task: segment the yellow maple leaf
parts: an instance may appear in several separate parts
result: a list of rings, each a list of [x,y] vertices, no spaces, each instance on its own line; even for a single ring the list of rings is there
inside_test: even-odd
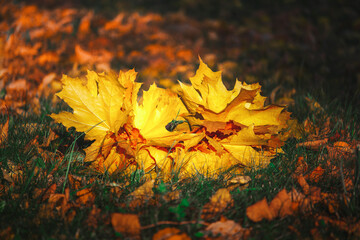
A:
[[[261,87],[258,83],[254,84],[247,84],[236,81],[234,88],[228,91],[221,80],[221,72],[214,72],[204,63],[200,60],[200,66],[194,77],[190,78],[191,85],[187,85],[180,82],[181,89],[180,95],[190,112],[185,118],[194,126],[203,126],[208,135],[208,139],[212,138],[219,142],[219,146],[212,142],[212,147],[221,152],[225,151],[231,155],[231,159],[235,158],[239,164],[251,167],[265,167],[277,152],[281,152],[281,149],[277,149],[287,137],[283,135],[281,137],[277,135],[287,127],[287,123],[290,118],[290,114],[281,106],[274,105],[264,106],[266,97],[261,96]],[[228,128],[228,122],[240,129],[235,131]]]
[[[193,151],[189,151],[185,152],[185,151],[181,149],[181,154],[178,154],[176,163],[179,170],[179,177],[184,178],[191,177],[198,174],[213,178],[217,178],[220,172],[224,171],[237,164],[239,162],[228,153],[224,153],[223,155],[219,156],[216,152],[211,150],[204,152],[199,150]]]
[[[187,85],[183,83],[179,82],[182,89],[180,95],[191,114],[200,113],[203,119],[209,121],[218,121],[227,122],[232,120],[247,126],[254,125],[280,125],[285,128],[284,122],[281,117],[284,107],[273,105],[264,107],[265,98],[260,95],[261,88],[258,83],[248,85],[237,80],[233,90],[227,90],[221,79],[221,72],[213,72],[200,58],[200,65],[194,77],[190,78],[192,85]],[[195,124],[200,124],[201,121],[189,118],[189,121]]]
[[[175,127],[170,131],[166,129],[166,125],[174,119],[187,112],[186,108],[177,95],[169,90],[162,89],[153,84],[148,91],[143,92],[142,102],[138,103],[137,96],[141,84],[135,82],[136,73],[133,69],[126,72],[120,71],[119,76],[113,73],[99,74],[89,70],[85,79],[62,76],[63,90],[57,95],[65,101],[73,109],[73,113],[67,112],[62,112],[58,114],[51,114],[51,117],[68,128],[73,126],[79,131],[86,132],[85,139],[96,140],[92,145],[85,149],[86,155],[85,161],[90,161],[96,169],[102,172],[107,171],[111,173],[118,170],[123,170],[132,165],[141,165],[147,169],[154,164],[152,159],[161,159],[157,151],[148,147],[153,145],[170,148],[178,142],[192,139],[196,134],[189,134],[189,126],[179,131]],[[163,155],[168,153],[169,149],[165,149]],[[156,167],[162,167],[157,162]]]
[[[86,155],[85,161],[94,161],[95,166],[102,171],[108,170],[112,172],[119,168],[123,168],[127,166],[125,156],[118,156],[116,149],[116,140],[112,135],[120,131],[129,118],[133,102],[136,101],[137,92],[140,87],[141,83],[135,83],[136,74],[134,70],[130,70],[126,72],[120,71],[119,76],[113,73],[98,73],[91,71],[87,72],[86,79],[76,78],[72,78],[65,75],[62,78],[63,90],[56,95],[67,103],[73,110],[73,112],[62,112],[58,114],[53,114],[49,115],[57,122],[61,122],[66,128],[75,127],[78,132],[85,132],[85,140],[96,140],[91,146],[85,149]]]
[[[120,71],[119,76],[112,73],[107,74],[88,71],[86,79],[63,77],[63,89],[58,95],[73,109],[73,113],[67,112],[51,115],[56,121],[64,124],[67,128],[74,127],[79,131],[86,132],[86,139],[95,140],[89,148],[85,149],[86,155],[85,161],[91,161],[96,169],[102,172],[129,171],[138,168],[142,169],[152,177],[160,177],[167,178],[173,174],[178,174],[180,178],[189,177],[195,174],[201,174],[211,177],[216,177],[220,172],[236,165],[254,167],[265,167],[276,153],[281,151],[280,147],[286,136],[279,137],[279,133],[286,127],[290,114],[282,107],[273,105],[264,107],[265,97],[260,96],[260,84],[247,84],[237,81],[233,90],[227,90],[221,79],[221,72],[213,72],[200,60],[200,66],[194,77],[190,79],[192,83],[190,86],[180,83],[182,90],[180,94],[181,98],[175,93],[169,90],[160,88],[153,84],[147,91],[143,91],[142,99],[137,101],[140,84],[135,82],[136,72],[132,70],[125,72]]]
[[[190,112],[197,112],[197,106],[203,106],[207,109],[210,109],[216,113],[218,113],[224,110],[229,102],[233,100],[240,91],[240,82],[236,82],[234,89],[229,92],[223,84],[221,77],[221,72],[214,72],[209,69],[205,63],[200,59],[200,64],[199,68],[196,72],[195,76],[190,78],[192,85],[190,86],[184,84],[179,81],[180,85],[182,89],[182,97]]]
[[[92,71],[88,71],[86,78],[87,79],[73,78],[64,75],[61,80],[63,85],[63,90],[56,95],[64,100],[73,110],[73,113],[67,112],[62,112],[58,114],[53,114],[49,115],[57,122],[61,122],[66,128],[75,127],[78,132],[86,132],[85,138],[89,140],[99,139],[103,139],[108,131],[117,132],[121,126],[126,123],[128,115],[128,111],[124,110],[123,111],[125,87],[111,74],[98,74]]]
[[[142,136],[149,141],[150,144],[161,146],[171,146],[175,140],[185,140],[193,137],[196,134],[184,135],[182,131],[170,131],[166,129],[166,125],[174,119],[179,119],[182,114],[187,113],[187,110],[180,98],[176,94],[169,90],[160,88],[154,84],[150,86],[149,91],[144,91],[143,96],[142,103],[135,105],[134,114],[135,115],[133,124],[135,128],[139,129]],[[187,132],[190,132],[189,126],[187,126]]]

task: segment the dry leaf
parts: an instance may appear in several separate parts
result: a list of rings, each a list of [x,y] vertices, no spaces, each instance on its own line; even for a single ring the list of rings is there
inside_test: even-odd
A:
[[[312,172],[305,176],[305,177],[307,180],[315,182],[315,183],[319,181],[323,175],[325,171],[321,166],[319,166],[315,168]]]
[[[182,233],[179,229],[171,227],[172,228],[167,228],[160,230],[156,233],[153,235],[152,239],[155,240],[191,240],[191,239],[186,233]]]
[[[132,192],[129,196],[133,197],[134,198],[140,198],[145,200],[149,200],[154,195],[153,190],[154,185],[155,181],[153,180],[149,180]]]
[[[206,220],[214,217],[220,213],[221,213],[228,207],[233,206],[234,201],[233,200],[231,195],[228,189],[224,188],[221,188],[211,197],[210,202],[204,205],[202,213],[201,218]]]
[[[135,208],[140,206],[144,204],[145,202],[151,200],[154,195],[153,189],[155,181],[153,180],[149,180],[146,182],[131,193],[130,192],[129,196],[131,200],[130,204],[129,204],[131,208]]]
[[[339,149],[341,151],[345,153],[351,153],[353,152],[350,146],[347,142],[339,141],[335,142],[333,145],[334,147]]]
[[[105,70],[110,70],[110,62],[113,58],[113,54],[110,52],[104,49],[102,49],[92,52],[85,51],[81,46],[77,44],[75,48],[76,59],[82,64],[106,64],[106,69],[102,69]]]
[[[4,109],[7,113],[7,120],[5,124],[1,124],[0,127],[0,134],[1,132],[0,139],[0,147],[2,147],[7,140],[8,136],[9,124],[9,115],[5,101],[1,100],[0,113],[4,112]]]
[[[318,150],[323,146],[326,144],[327,144],[328,140],[326,137],[325,139],[310,141],[305,142],[296,144],[296,147],[304,147],[309,149]]]
[[[221,240],[233,240],[242,239],[243,236],[246,230],[247,229],[244,229],[237,223],[232,220],[228,220],[224,218],[220,219],[222,220],[212,223],[205,229],[205,236],[216,236],[216,239]]]
[[[80,204],[88,204],[88,203],[92,204],[94,202],[95,198],[95,196],[93,192],[89,188],[85,188],[85,189],[80,190],[76,192],[76,196],[78,197],[77,202]]]
[[[310,187],[309,185],[303,176],[304,175],[299,175],[298,177],[297,175],[297,180],[302,189],[305,195],[306,193],[306,195],[310,194]]]
[[[292,206],[292,201],[289,195],[285,189],[283,189],[277,194],[271,202],[269,207],[272,213],[272,216],[277,217],[277,216],[282,217],[283,217],[294,214],[293,213]]]
[[[248,207],[247,206],[246,213],[247,217],[251,220],[255,222],[258,222],[264,220],[262,219],[271,220],[273,219],[272,211],[271,211],[267,202],[266,198],[263,198],[263,199]]]
[[[136,237],[140,239],[140,235],[141,227],[139,219],[137,215],[135,214],[112,213],[111,216],[111,223],[115,231],[123,234],[126,236],[132,237]]]
[[[250,180],[251,182],[251,177],[247,176],[237,176],[227,181],[227,189],[231,191],[232,190],[238,187],[241,189],[246,189],[249,184]]]

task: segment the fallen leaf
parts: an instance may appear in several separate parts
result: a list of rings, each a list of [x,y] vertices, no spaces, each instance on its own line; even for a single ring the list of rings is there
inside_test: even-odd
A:
[[[153,180],[149,180],[146,182],[131,193],[129,196],[135,198],[140,198],[146,200],[148,200],[154,195],[153,190],[154,185],[155,181]]]
[[[7,113],[7,120],[5,124],[1,124],[0,127],[0,133],[1,131],[0,140],[0,147],[3,147],[4,143],[7,141],[9,128],[9,115],[7,107],[5,103],[5,101],[1,100],[0,112],[3,112],[5,110]]]
[[[216,239],[221,240],[233,240],[242,239],[242,238],[244,234],[247,230],[243,228],[237,223],[232,220],[228,220],[224,218],[220,219],[222,220],[212,223],[208,226],[206,228],[204,232],[206,237],[209,237],[216,236]]]
[[[124,234],[125,236],[139,238],[140,240],[140,235],[141,227],[139,219],[137,215],[135,214],[112,213],[111,216],[111,223],[115,231]]]
[[[296,147],[303,147],[314,150],[318,150],[323,146],[327,144],[328,140],[326,137],[325,139],[310,141],[305,142],[296,144]]]
[[[81,204],[90,204],[94,202],[95,198],[95,196],[93,192],[89,188],[85,188],[85,189],[80,190],[76,192],[77,200],[78,203]]]
[[[311,194],[310,193],[310,187],[309,185],[303,176],[304,175],[299,175],[298,177],[297,175],[297,180],[303,191],[305,195]]]
[[[131,200],[130,204],[129,204],[131,208],[135,208],[140,206],[144,204],[145,202],[150,200],[154,195],[153,189],[155,181],[153,180],[149,180],[146,182],[131,193],[130,192],[129,196]]]
[[[204,205],[201,217],[203,219],[210,219],[221,213],[228,207],[232,206],[234,202],[230,193],[228,189],[224,188],[221,188],[211,197],[210,202]]]
[[[329,224],[342,230],[343,231],[347,232],[348,234],[352,234],[353,236],[360,237],[360,221],[357,220],[344,218],[340,219],[333,219],[329,217],[325,216],[318,216],[320,217],[316,217],[320,220],[325,221],[326,224]]]
[[[78,29],[78,35],[81,37],[85,37],[88,33],[89,35],[90,31],[91,21],[94,15],[94,13],[93,11],[89,11],[81,20]]]
[[[156,233],[153,235],[152,239],[155,240],[191,240],[191,239],[186,233],[182,233],[179,229],[171,227],[172,228],[167,228],[160,230]]]
[[[110,70],[110,62],[113,58],[113,54],[110,52],[104,49],[100,49],[95,51],[89,52],[85,50],[79,45],[77,44],[75,47],[75,53],[77,61],[82,64],[106,64],[106,66],[104,70]]]
[[[238,187],[241,189],[246,189],[249,184],[250,180],[251,182],[251,177],[247,176],[237,176],[227,181],[227,189],[231,191],[232,190]]]
[[[308,166],[304,159],[305,158],[301,156],[297,158],[296,168],[294,172],[294,176],[297,176],[301,175],[307,171]]]
[[[305,176],[306,179],[310,181],[312,181],[316,183],[320,180],[323,175],[325,171],[321,166],[316,167],[311,173],[310,173]]]
[[[276,195],[270,203],[270,210],[272,214],[272,216],[276,216],[283,217],[294,214],[293,213],[292,206],[292,201],[289,195],[285,189],[283,189]]]
[[[262,219],[271,220],[273,219],[272,211],[271,211],[267,202],[266,198],[263,198],[263,199],[248,207],[247,206],[246,213],[247,217],[252,221],[254,222],[258,222],[264,220]]]

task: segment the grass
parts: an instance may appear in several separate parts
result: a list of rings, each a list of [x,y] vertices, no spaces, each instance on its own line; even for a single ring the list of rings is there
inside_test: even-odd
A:
[[[218,179],[211,179],[199,176],[180,182],[175,179],[166,183],[157,183],[154,188],[158,201],[152,199],[134,208],[129,205],[128,194],[144,183],[141,173],[130,176],[119,176],[99,175],[89,170],[81,160],[83,156],[81,150],[87,143],[81,140],[81,135],[73,131],[67,132],[64,128],[54,124],[47,115],[56,110],[45,107],[40,115],[26,114],[20,117],[12,117],[10,122],[9,137],[5,147],[0,149],[1,168],[11,174],[11,170],[18,173],[18,179],[11,184],[2,171],[0,199],[0,220],[3,224],[0,233],[15,239],[105,239],[120,235],[114,231],[110,223],[110,214],[114,212],[139,214],[141,226],[150,226],[141,232],[141,239],[150,239],[153,234],[166,226],[177,227],[195,239],[203,234],[204,226],[195,222],[201,220],[201,210],[218,188],[226,187],[226,174],[220,175]],[[247,207],[265,197],[270,201],[283,187],[289,191],[293,188],[300,189],[298,183],[292,178],[298,156],[303,156],[308,164],[308,173],[322,162],[319,157],[324,151],[312,151],[294,146],[300,141],[306,141],[307,136],[300,140],[290,139],[283,148],[285,153],[275,157],[267,168],[258,170],[247,170],[244,174],[250,176],[252,180],[246,188],[235,188],[231,193],[234,200],[234,206],[216,215],[212,221],[216,221],[221,215],[239,222],[244,227],[252,229],[251,239],[278,239],[311,238],[313,229],[317,230],[322,237],[350,238],[355,237],[338,227],[334,227],[318,220],[316,216],[336,216],[340,219],[353,218],[359,220],[359,186],[355,187],[354,192],[346,205],[343,200],[334,214],[330,214],[323,203],[317,204],[311,214],[302,213],[271,221],[252,222],[247,217],[245,211]],[[336,122],[330,136],[344,130],[350,134],[351,139],[359,140],[358,112],[350,106],[345,112],[340,105],[329,105],[329,109],[325,108],[326,113]],[[63,193],[63,186],[70,187],[70,201],[75,204],[63,215],[41,200],[42,195],[36,197],[36,188],[49,188],[50,182],[57,183],[56,193]],[[48,153],[56,153],[65,155],[61,163],[54,156],[47,159],[40,155],[39,149],[30,143],[37,137],[40,141],[49,134],[49,128],[58,132],[62,136],[60,142],[54,141],[48,148]],[[65,181],[68,173],[79,177],[80,189],[90,187],[95,196],[94,202],[82,205],[76,204],[76,189],[73,184]],[[316,184],[325,192],[335,192],[339,199],[343,197],[342,179],[333,179],[326,175]],[[308,107],[300,96],[292,109],[295,114],[303,114]],[[172,201],[166,201],[161,198],[172,189],[180,190],[180,198]],[[308,112],[309,117],[320,127],[324,115]],[[161,221],[180,222],[193,221],[192,223],[177,225],[155,225]],[[121,186],[121,194],[116,194],[108,184],[112,182]],[[101,209],[97,215],[92,214],[93,209]],[[6,235],[7,227],[11,227],[11,235]],[[6,120],[2,115],[1,122]],[[329,178],[333,182],[326,182]]]

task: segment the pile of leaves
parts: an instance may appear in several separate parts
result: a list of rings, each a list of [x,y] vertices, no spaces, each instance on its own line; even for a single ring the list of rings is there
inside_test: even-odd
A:
[[[191,86],[180,82],[179,95],[170,90],[159,88],[154,84],[150,86],[149,90],[143,92],[141,99],[137,101],[140,83],[135,82],[136,74],[133,69],[126,72],[120,71],[119,75],[102,73],[88,72],[85,79],[63,76],[62,81],[64,88],[58,95],[73,109],[73,113],[65,112],[58,114],[52,114],[51,117],[68,128],[74,127],[79,131],[86,133],[85,140],[95,140],[85,151],[86,155],[85,161],[90,162],[99,171],[112,173],[118,170],[122,171],[132,166],[145,172],[157,175],[175,173],[181,178],[191,176],[196,173],[214,176],[235,165],[254,168],[267,166],[270,160],[279,150],[287,136],[279,134],[286,128],[290,115],[284,108],[276,105],[264,106],[265,98],[260,95],[260,84],[254,84],[249,85],[236,81],[233,90],[227,90],[222,81],[220,72],[214,72],[204,63],[200,59],[200,65],[194,77],[190,78]]]

